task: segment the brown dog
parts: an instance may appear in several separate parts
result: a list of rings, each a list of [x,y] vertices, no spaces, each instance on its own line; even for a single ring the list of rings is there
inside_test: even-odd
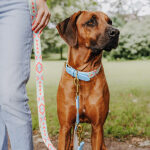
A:
[[[101,59],[102,59],[102,50],[110,51],[112,48],[116,48],[118,44],[119,35],[119,31],[112,26],[112,22],[107,15],[101,12],[79,11],[73,15],[57,25],[57,28],[61,37],[64,39],[69,46],[68,57],[68,64],[72,67],[79,71],[88,72],[92,71],[96,69],[101,65],[102,66],[99,73],[88,82],[82,81],[80,79],[80,95],[80,106],[79,110],[80,118],[80,122],[87,122],[91,124],[92,128],[91,142],[92,144],[92,150],[106,150],[104,142],[103,130],[103,126],[108,113],[109,107],[109,91],[104,72]],[[76,118],[76,104],[75,99],[76,95],[76,88],[73,82],[74,78],[66,72],[65,67],[64,67],[58,89],[57,98],[57,109],[60,126],[58,150],[66,150],[71,149],[71,128],[74,126]]]

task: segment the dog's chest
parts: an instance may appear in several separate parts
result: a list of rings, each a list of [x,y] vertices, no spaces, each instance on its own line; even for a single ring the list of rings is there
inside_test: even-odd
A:
[[[100,100],[103,96],[103,86],[102,86],[100,81],[96,81],[98,82],[91,82],[87,83],[89,82],[84,83],[86,82],[81,82],[79,89],[79,94],[80,104],[80,108],[81,108],[83,113],[87,113],[86,112],[87,107],[91,107],[89,106],[92,105],[96,103],[98,104]]]

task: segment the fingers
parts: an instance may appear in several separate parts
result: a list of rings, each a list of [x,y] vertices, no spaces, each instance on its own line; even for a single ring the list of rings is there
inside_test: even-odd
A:
[[[37,14],[37,17],[34,24],[33,25],[32,30],[35,31],[39,25],[41,21],[43,16],[44,16],[44,10],[39,10]]]
[[[42,30],[46,27],[48,23],[50,18],[50,14],[49,13],[45,13],[45,14],[42,19],[41,22],[36,29],[35,32],[38,32],[40,30],[42,33]]]
[[[41,33],[43,29],[48,25],[50,18],[50,13],[48,9],[44,10],[45,9],[42,9],[38,11],[37,16],[37,17],[34,24],[33,25],[32,29],[36,34],[39,30]]]
[[[41,35],[41,33],[46,26],[48,25],[50,17],[50,16],[49,14],[45,20],[45,23],[44,24],[41,28],[39,32]]]

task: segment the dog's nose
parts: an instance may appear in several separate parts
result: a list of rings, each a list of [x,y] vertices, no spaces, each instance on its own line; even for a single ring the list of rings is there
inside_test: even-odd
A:
[[[120,33],[120,31],[119,30],[114,28],[110,28],[108,33],[109,35],[109,37],[114,37],[119,35]]]

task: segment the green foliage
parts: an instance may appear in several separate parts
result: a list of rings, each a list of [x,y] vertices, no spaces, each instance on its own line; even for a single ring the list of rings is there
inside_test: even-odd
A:
[[[44,30],[44,31],[41,36],[41,42],[44,55],[46,53],[52,52],[50,53],[58,53],[60,48],[63,47],[63,49],[66,45],[64,41],[62,40],[61,39],[56,29],[56,28],[52,29],[48,29]]]
[[[49,8],[50,6],[50,0],[47,0],[47,4]]]
[[[111,18],[113,23],[113,26],[118,27],[123,27],[126,23],[125,17],[122,15],[118,15],[120,14],[116,15]]]
[[[67,45],[65,43],[60,37],[56,29],[57,28],[53,28],[51,29],[45,29],[42,34],[41,36],[41,40],[42,52],[43,58],[48,60],[49,59],[54,60],[59,59],[63,60],[61,59],[66,59],[63,56],[64,49],[65,50],[67,49]],[[53,53],[60,53],[60,54],[59,58],[53,57]]]
[[[52,8],[56,6],[57,5],[66,5],[66,6],[70,5],[75,1],[71,0],[62,0],[64,1],[60,0],[47,0],[47,2],[50,8]]]
[[[109,59],[140,59],[144,57],[149,58],[150,56],[150,17],[146,16],[148,17],[143,17],[139,20],[137,20],[129,21],[126,25],[125,24],[121,30],[120,40],[118,48],[116,50],[112,50],[112,52],[108,54],[109,53],[104,52],[104,56],[108,58]]]

